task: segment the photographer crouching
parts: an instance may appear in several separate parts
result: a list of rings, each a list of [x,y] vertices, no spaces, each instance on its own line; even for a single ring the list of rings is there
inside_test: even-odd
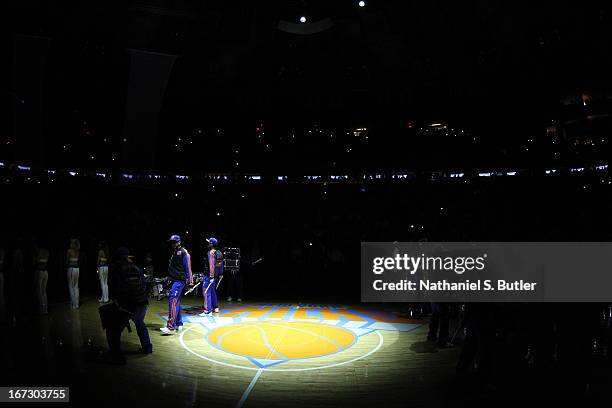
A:
[[[117,364],[125,364],[125,358],[122,352],[120,340],[123,329],[129,328],[129,321],[133,320],[141,345],[141,352],[145,354],[152,354],[152,346],[147,328],[144,321],[148,306],[148,294],[144,274],[142,270],[134,264],[127,248],[122,247],[117,249],[116,260],[111,266],[108,277],[109,285],[109,293],[112,304],[99,308],[105,330],[110,351],[111,362]]]

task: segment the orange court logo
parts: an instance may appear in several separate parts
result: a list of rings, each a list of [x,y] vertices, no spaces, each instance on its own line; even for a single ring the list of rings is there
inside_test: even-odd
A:
[[[268,359],[285,360],[320,357],[344,350],[353,345],[357,337],[352,331],[339,327],[317,323],[303,322],[285,322],[258,321],[252,322],[237,323],[219,327],[209,332],[206,337],[210,344],[219,349],[234,354],[256,359]]]
[[[180,336],[181,345],[189,352],[212,363],[249,370],[282,371],[299,371],[316,370],[348,364],[365,358],[383,347],[385,336],[395,338],[398,332],[413,331],[424,323],[420,320],[406,319],[387,311],[348,307],[336,305],[268,304],[242,305],[238,304],[223,308],[218,316],[200,316],[201,308],[185,307],[183,321],[189,324]]]

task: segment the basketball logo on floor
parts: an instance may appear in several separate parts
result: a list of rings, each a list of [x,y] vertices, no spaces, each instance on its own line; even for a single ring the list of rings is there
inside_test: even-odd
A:
[[[182,320],[190,323],[180,336],[180,342],[187,351],[207,361],[227,366],[249,370],[284,371],[301,371],[316,370],[348,364],[363,359],[379,350],[384,344],[383,332],[411,331],[422,325],[422,321],[405,319],[387,312],[322,305],[267,305],[236,305],[222,309],[220,316],[198,316],[199,308],[185,308],[187,317]]]
[[[206,337],[210,344],[223,351],[246,357],[261,366],[267,366],[294,359],[316,358],[339,352],[350,347],[355,343],[357,336],[349,330],[339,327],[322,324],[306,322],[250,322],[233,324],[216,328],[209,332]]]

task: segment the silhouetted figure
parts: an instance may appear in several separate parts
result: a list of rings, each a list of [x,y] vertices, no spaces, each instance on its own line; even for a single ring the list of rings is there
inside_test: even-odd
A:
[[[80,247],[80,240],[72,238],[70,242],[66,257],[67,275],[70,298],[71,308],[74,310],[79,308],[79,269]]]
[[[109,247],[105,241],[101,241],[98,246],[97,265],[97,272],[100,283],[101,291],[101,296],[99,299],[99,303],[107,303],[109,300],[108,275],[109,255]]]
[[[172,252],[168,265],[168,274],[172,284],[169,296],[168,318],[166,327],[159,328],[163,335],[171,335],[181,330],[183,325],[181,311],[181,298],[183,290],[185,286],[193,287],[194,284],[191,266],[191,258],[189,252],[182,246],[180,236],[176,235],[172,235],[168,241],[171,248]]]
[[[449,303],[437,303],[435,302],[431,304],[432,310],[429,325],[429,330],[427,338],[427,342],[436,343],[437,347],[443,348],[448,346],[449,324]]]
[[[216,288],[217,284],[223,275],[225,262],[223,253],[218,248],[218,239],[211,237],[205,240],[208,244],[208,250],[206,254],[206,266],[204,271],[203,290],[203,313],[199,314],[202,316],[212,313],[219,313],[217,294]]]
[[[144,321],[148,307],[148,293],[143,271],[132,262],[128,248],[118,248],[117,253],[117,259],[112,265],[109,271],[109,295],[113,302],[115,309],[109,324],[105,325],[108,343],[113,363],[125,364],[125,358],[121,349],[120,339],[123,329],[129,326],[130,319],[134,322],[141,345],[141,352],[145,354],[152,354],[152,346],[147,328]]]
[[[40,314],[47,314],[48,312],[47,290],[48,276],[48,270],[49,250],[39,245],[35,250],[34,260],[35,272],[36,291],[38,303],[38,310]]]
[[[225,291],[228,302],[235,301],[242,302],[242,285],[241,262],[240,248],[225,248],[224,254],[225,260],[225,278],[227,282],[225,286]],[[262,260],[259,258],[258,263]]]
[[[465,324],[466,336],[462,348],[457,367],[457,374],[461,377],[465,376],[477,360],[478,372],[483,380],[489,380],[493,372],[493,363],[496,333],[496,328],[497,306],[489,303],[467,303],[465,313]],[[480,357],[476,360],[477,355]]]
[[[151,251],[147,251],[145,257],[143,266],[144,272],[147,276],[155,277],[155,273],[153,255]]]
[[[232,299],[242,303],[242,276],[240,270],[236,268],[229,269],[226,273],[228,281],[227,284],[227,301],[231,303]]]

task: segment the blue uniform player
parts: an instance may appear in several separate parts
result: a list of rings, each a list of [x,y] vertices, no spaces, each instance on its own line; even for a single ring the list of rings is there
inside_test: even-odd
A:
[[[207,265],[204,274],[203,290],[204,306],[204,311],[201,315],[208,315],[211,313],[219,313],[216,289],[216,285],[223,274],[224,268],[224,261],[222,252],[217,249],[218,242],[216,238],[211,237],[206,240],[208,243],[208,250],[206,258],[206,263]]]
[[[171,335],[181,330],[183,324],[181,314],[181,307],[180,302],[183,289],[186,285],[193,286],[193,276],[191,268],[191,259],[187,250],[181,246],[181,237],[177,235],[172,235],[168,241],[171,245],[172,249],[172,254],[169,261],[168,271],[169,277],[172,282],[169,297],[169,314],[166,327],[159,328],[164,335]]]

